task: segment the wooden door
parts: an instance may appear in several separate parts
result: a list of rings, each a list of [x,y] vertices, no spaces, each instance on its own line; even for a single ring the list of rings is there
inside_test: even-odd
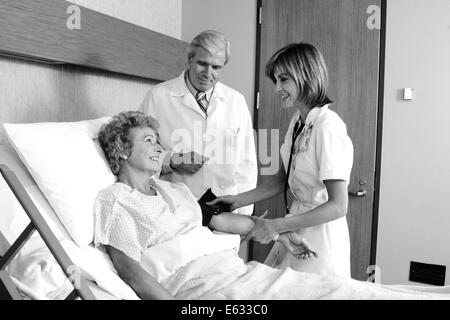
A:
[[[351,256],[352,278],[364,280],[368,277],[367,268],[370,264],[370,260],[374,196],[374,186],[378,97],[380,30],[370,24],[374,6],[381,10],[381,0],[261,0],[261,20],[259,44],[260,48],[259,55],[260,64],[257,85],[259,93],[259,108],[255,111],[258,129],[281,129],[279,137],[281,147],[293,110],[286,112],[281,109],[273,84],[264,74],[265,63],[276,50],[292,42],[309,42],[317,46],[323,54],[329,70],[330,78],[329,96],[335,103],[330,107],[341,116],[347,125],[348,131],[354,145],[355,153],[349,191],[365,190],[366,194],[362,197],[349,196],[348,220],[351,240]],[[285,215],[283,196],[255,205],[256,214],[261,214],[266,208],[271,208],[270,218],[280,217]],[[250,258],[263,262],[272,245],[251,244]],[[260,175],[259,183],[265,183],[271,176]]]

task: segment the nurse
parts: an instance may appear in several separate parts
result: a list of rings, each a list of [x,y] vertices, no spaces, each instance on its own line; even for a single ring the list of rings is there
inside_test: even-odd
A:
[[[333,104],[327,95],[328,73],[322,54],[315,46],[305,43],[295,43],[282,48],[271,57],[266,66],[266,74],[275,84],[282,108],[296,108],[289,126],[280,153],[285,170],[281,168],[273,180],[247,192],[232,196],[223,196],[211,203],[223,202],[231,204],[232,209],[265,200],[284,192],[286,204],[286,190],[288,186],[294,197],[293,201],[284,218],[270,219],[254,218],[256,225],[248,237],[262,243],[268,243],[276,239],[281,232],[294,231],[297,237],[306,239],[317,251],[319,255],[318,259],[299,260],[289,254],[276,242],[266,260],[266,264],[279,268],[289,267],[298,271],[350,277],[350,244],[348,227],[346,219],[348,204],[348,185],[353,162],[353,145],[347,133],[346,126],[337,113],[328,108]]]

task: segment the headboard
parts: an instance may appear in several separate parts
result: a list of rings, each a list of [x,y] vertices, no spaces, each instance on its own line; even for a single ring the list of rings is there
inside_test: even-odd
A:
[[[161,81],[177,76],[185,64],[187,44],[183,41],[140,27],[62,0],[1,0],[0,5],[0,52],[18,57],[30,58],[49,63],[67,63]],[[75,11],[70,11],[74,7],[81,9],[77,17]]]
[[[0,0],[0,144],[4,144],[6,140],[1,123],[8,122],[77,121],[109,115],[125,110],[136,110],[143,99],[147,90],[156,83],[179,75],[186,64],[188,43],[76,5],[80,10],[80,29],[71,29],[66,26],[71,16],[68,7],[75,7],[73,3],[61,0]]]

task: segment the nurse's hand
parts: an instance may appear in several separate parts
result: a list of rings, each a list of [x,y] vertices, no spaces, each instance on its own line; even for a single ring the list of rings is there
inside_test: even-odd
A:
[[[272,241],[277,241],[279,234],[276,230],[275,225],[274,219],[264,219],[259,217],[253,216],[249,216],[254,222],[255,224],[253,228],[247,235],[245,239],[247,241],[253,239],[258,242],[265,244],[269,243]]]
[[[173,154],[170,160],[170,165],[171,169],[179,173],[189,174],[193,174],[197,172],[209,158],[201,155],[193,151],[187,153]]]
[[[289,253],[290,252],[295,258],[304,260],[313,257],[318,258],[317,252],[313,250],[307,241],[298,235],[292,232],[287,232],[279,235],[277,241],[283,244]]]
[[[231,212],[235,210],[240,207],[238,200],[238,197],[234,195],[226,195],[224,196],[220,196],[213,200],[209,202],[206,202],[206,204],[212,206],[221,203],[229,205],[230,211]]]

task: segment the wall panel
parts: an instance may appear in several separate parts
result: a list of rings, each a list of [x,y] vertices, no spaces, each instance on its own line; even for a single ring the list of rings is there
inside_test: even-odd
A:
[[[0,56],[0,124],[6,122],[76,121],[114,114],[122,110],[137,109],[146,92],[156,81],[105,71],[96,70],[72,65],[54,65],[27,61],[20,59]],[[118,18],[127,16],[129,21],[138,24],[139,20],[152,20],[159,19],[158,32],[169,32],[165,35],[173,36],[181,34],[181,0],[157,1],[149,1],[144,5],[139,1],[109,1],[89,1],[94,8],[97,4],[96,10]],[[2,125],[0,128],[0,143],[5,143],[6,139]],[[81,5],[86,4],[81,1],[76,1]],[[165,12],[173,12],[165,17]],[[11,3],[6,1],[1,4]]]

